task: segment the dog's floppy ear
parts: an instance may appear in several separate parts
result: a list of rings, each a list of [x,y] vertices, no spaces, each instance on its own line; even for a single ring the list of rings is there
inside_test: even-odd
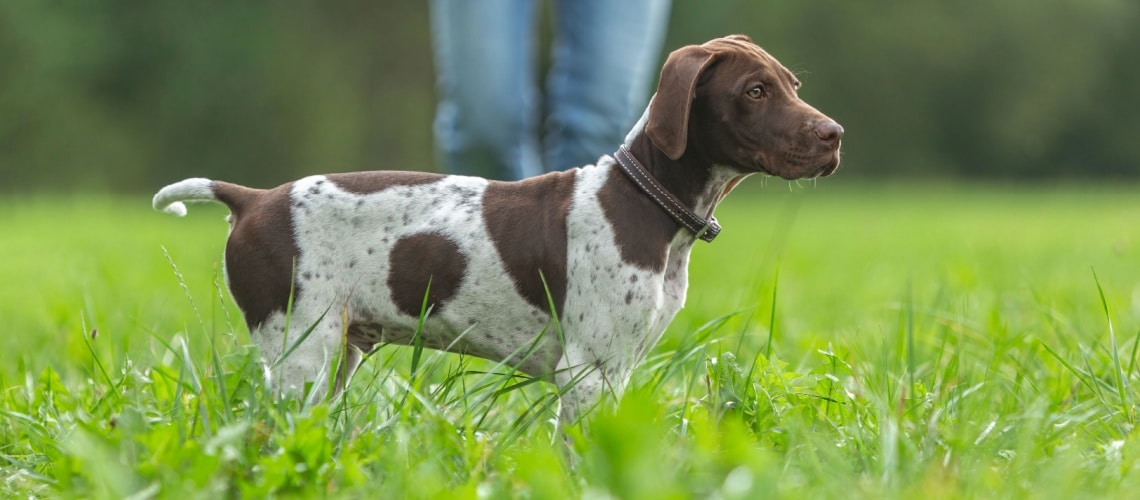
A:
[[[676,50],[669,55],[661,73],[657,92],[650,106],[645,132],[654,145],[671,159],[675,160],[681,157],[686,147],[690,110],[699,78],[702,72],[713,59],[714,52],[700,46],[692,45]]]

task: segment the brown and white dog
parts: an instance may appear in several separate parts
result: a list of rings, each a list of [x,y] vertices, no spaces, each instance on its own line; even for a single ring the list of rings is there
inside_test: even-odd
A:
[[[340,392],[366,352],[383,343],[410,344],[419,323],[425,298],[430,311],[423,323],[422,342],[426,346],[504,362],[527,374],[552,381],[562,387],[561,421],[573,421],[607,389],[620,396],[634,366],[641,361],[685,302],[689,253],[697,238],[711,240],[719,228],[710,214],[741,179],[758,172],[790,179],[828,176],[838,168],[842,126],[799,99],[797,77],[745,36],[737,35],[682,48],[668,55],[654,99],[619,151],[591,165],[514,182],[413,172],[379,171],[312,176],[265,191],[197,177],[169,185],[154,196],[154,208],[184,216],[186,201],[221,201],[231,209],[231,228],[224,256],[228,285],[280,391],[301,391],[310,382],[309,401],[324,397],[331,372],[339,373],[333,390]],[[283,351],[314,324],[311,334],[290,354]]]

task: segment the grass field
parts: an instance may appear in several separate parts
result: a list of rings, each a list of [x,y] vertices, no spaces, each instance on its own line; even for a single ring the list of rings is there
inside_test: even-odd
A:
[[[235,496],[632,498],[881,497],[1133,498],[1140,489],[1140,441],[1134,437],[1140,391],[1140,196],[1135,185],[1058,187],[855,184],[830,179],[817,186],[754,181],[731,197],[717,213],[725,229],[716,242],[694,250],[688,304],[641,367],[622,401],[596,410],[588,427],[571,426],[569,445],[553,430],[553,388],[514,377],[501,367],[470,358],[386,346],[364,363],[345,399],[307,409],[272,402],[264,390],[255,356],[231,299],[217,287],[226,227],[219,207],[194,206],[185,220],[150,212],[147,197],[24,197],[0,203],[0,495],[125,498]]]

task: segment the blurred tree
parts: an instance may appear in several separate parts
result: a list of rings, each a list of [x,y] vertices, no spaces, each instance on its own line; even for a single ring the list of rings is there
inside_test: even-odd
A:
[[[166,0],[112,2],[0,2],[0,190],[83,189],[149,190],[167,181],[201,174],[265,187],[310,173],[368,169],[434,169],[431,129],[433,94],[426,5],[408,1],[251,4],[238,2],[179,2]],[[900,175],[1039,178],[1140,175],[1140,86],[1140,4],[1134,0],[1027,0],[942,2],[746,1],[675,0],[667,48],[743,32],[770,50],[805,80],[802,96],[846,125],[846,176]]]

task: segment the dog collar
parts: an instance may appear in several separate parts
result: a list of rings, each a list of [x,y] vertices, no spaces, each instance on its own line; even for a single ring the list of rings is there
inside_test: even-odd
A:
[[[715,217],[710,216],[707,220],[697,215],[690,210],[656,180],[623,144],[614,155],[620,168],[636,185],[679,223],[695,234],[697,238],[707,242],[712,242],[719,233],[721,228]]]

